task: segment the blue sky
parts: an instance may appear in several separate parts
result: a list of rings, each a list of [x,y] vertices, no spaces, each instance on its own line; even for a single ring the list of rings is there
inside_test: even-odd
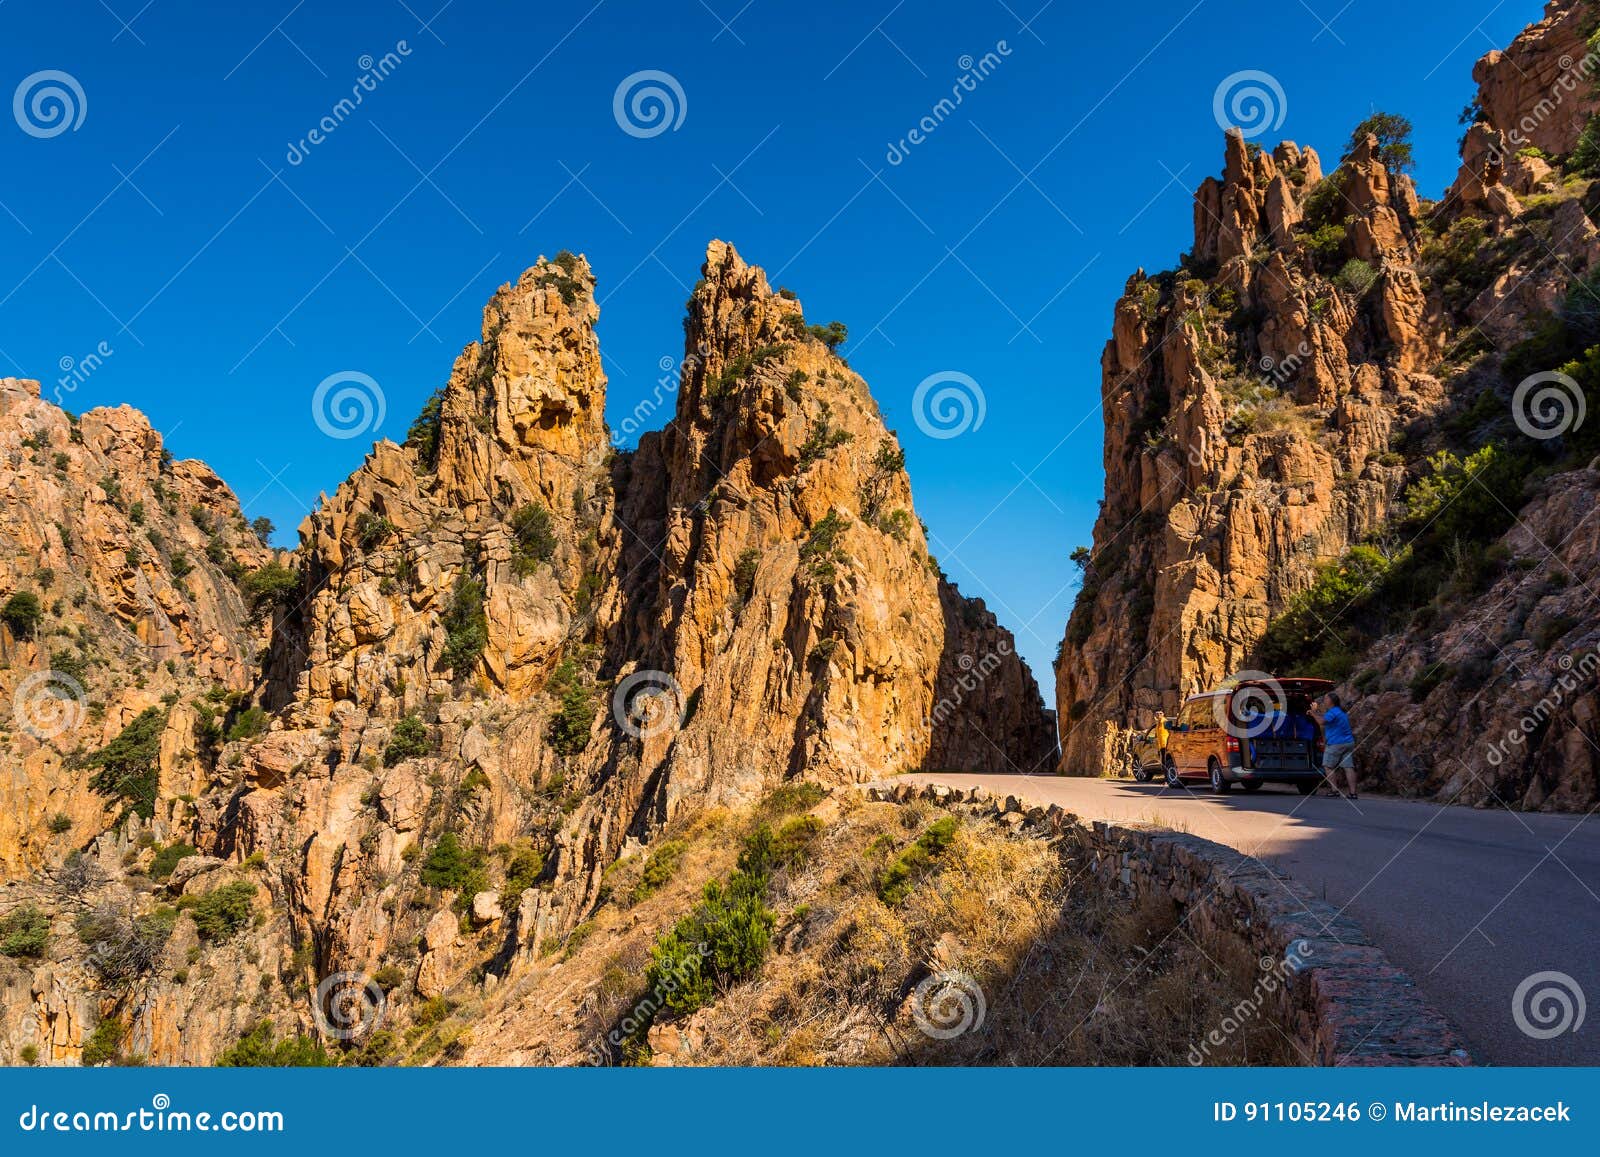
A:
[[[387,412],[375,435],[396,438],[478,328],[483,301],[542,253],[583,251],[597,270],[613,424],[655,389],[662,359],[680,357],[682,307],[710,237],[723,237],[801,296],[809,317],[849,324],[848,354],[904,440],[917,503],[947,573],[1001,615],[1050,694],[1050,662],[1073,600],[1071,548],[1088,540],[1102,486],[1099,360],[1115,299],[1134,268],[1166,269],[1191,242],[1193,186],[1220,168],[1222,143],[1212,99],[1223,79],[1244,69],[1271,73],[1284,93],[1282,126],[1257,138],[1315,144],[1331,167],[1354,122],[1379,107],[1416,122],[1421,192],[1435,197],[1454,175],[1458,111],[1472,97],[1471,63],[1541,14],[1538,0],[1419,0],[1404,7],[1368,0],[1148,0],[1137,7],[1023,0],[875,0],[505,3],[430,0],[264,1],[227,5],[168,0],[0,0],[0,89],[9,94],[42,70],[68,73],[83,94],[77,125],[0,118],[0,373],[56,381],[102,347],[111,352],[62,395],[70,410],[127,402],[145,410],[179,456],[207,459],[290,546],[303,513],[359,464],[372,437],[330,439],[312,418],[311,396],[328,375],[357,370],[379,383]],[[952,439],[926,436],[911,413],[917,383],[941,371],[967,374],[984,393],[984,423]],[[648,137],[624,131],[613,110],[619,83],[645,69],[669,74],[683,92],[681,124]],[[987,52],[999,60],[898,164],[886,156]],[[322,141],[288,155],[387,53],[396,62]]]

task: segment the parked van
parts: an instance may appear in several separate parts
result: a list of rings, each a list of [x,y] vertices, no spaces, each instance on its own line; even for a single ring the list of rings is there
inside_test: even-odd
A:
[[[1236,783],[1252,791],[1269,782],[1292,784],[1304,795],[1312,794],[1323,781],[1321,763],[1324,744],[1321,725],[1309,712],[1314,701],[1334,687],[1329,680],[1310,678],[1275,678],[1261,676],[1242,679],[1233,684],[1189,697],[1170,730],[1164,767],[1167,785],[1175,788],[1186,782],[1205,780],[1213,792],[1225,793]]]

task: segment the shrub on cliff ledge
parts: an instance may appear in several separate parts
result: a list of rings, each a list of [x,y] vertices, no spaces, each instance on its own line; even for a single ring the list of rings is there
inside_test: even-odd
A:
[[[299,588],[300,578],[299,572],[275,562],[270,562],[264,566],[246,573],[239,583],[239,589],[254,614],[260,615],[278,607],[288,606]]]
[[[483,606],[484,596],[483,584],[474,579],[462,577],[457,583],[441,620],[447,635],[445,647],[439,663],[459,678],[469,673],[480,657],[487,642],[487,617]]]
[[[159,766],[160,739],[166,724],[166,713],[161,707],[148,707],[133,720],[106,746],[82,759],[82,766],[98,769],[90,780],[90,787],[98,793],[122,801],[125,806],[124,816],[130,812],[147,819],[153,816],[159,784]]]
[[[0,616],[18,639],[25,639],[33,637],[43,616],[43,611],[38,597],[32,591],[20,591],[13,594],[0,610]]]
[[[420,882],[426,886],[470,895],[484,889],[488,884],[481,850],[465,848],[453,832],[445,832],[425,858],[420,873]]]
[[[42,958],[46,948],[50,923],[49,918],[35,906],[25,905],[11,912],[4,920],[0,920],[0,956]]]
[[[265,1019],[240,1038],[236,1044],[220,1054],[215,1063],[217,1067],[326,1067],[334,1063],[319,1041],[300,1035],[286,1038],[280,1041],[274,1041],[272,1021]]]
[[[514,537],[512,552],[513,569],[520,576],[532,575],[541,564],[549,561],[554,555],[557,544],[549,511],[542,504],[530,503],[520,507],[512,514],[510,522]]]
[[[383,753],[383,765],[390,768],[407,759],[419,757],[427,754],[431,748],[431,739],[426,725],[416,714],[408,714],[397,722]]]
[[[1347,154],[1353,152],[1370,134],[1378,139],[1377,157],[1392,174],[1409,173],[1415,166],[1411,141],[1413,126],[1407,117],[1378,111],[1356,126],[1347,145]]]
[[[430,472],[437,469],[442,411],[443,388],[430,396],[408,430],[404,444],[416,450],[423,468]]]
[[[552,674],[547,687],[548,691],[557,701],[557,709],[550,722],[549,737],[552,746],[563,755],[576,755],[587,747],[592,731],[595,709],[591,690],[576,662],[569,656],[559,663]]]
[[[221,886],[199,896],[185,896],[178,903],[178,909],[190,911],[201,939],[218,942],[228,940],[246,925],[253,913],[253,899],[258,887],[249,881],[236,881]]]

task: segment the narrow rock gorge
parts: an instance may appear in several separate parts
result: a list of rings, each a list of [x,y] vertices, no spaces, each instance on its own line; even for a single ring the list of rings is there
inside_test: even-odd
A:
[[[1340,685],[1362,741],[1362,764],[1379,788],[1445,800],[1536,808],[1589,808],[1600,798],[1594,616],[1584,611],[1596,583],[1594,428],[1569,419],[1593,392],[1598,208],[1594,4],[1554,0],[1542,21],[1478,62],[1458,178],[1439,202],[1420,201],[1409,175],[1408,127],[1382,115],[1360,127],[1330,173],[1318,151],[1286,142],[1266,151],[1235,131],[1226,137],[1222,177],[1206,179],[1195,196],[1193,246],[1173,272],[1129,278],[1102,361],[1106,493],[1055,670],[1063,771],[1083,775],[1115,771],[1127,733],[1241,670],[1328,676]],[[1565,375],[1557,396],[1517,388],[1536,373]]]

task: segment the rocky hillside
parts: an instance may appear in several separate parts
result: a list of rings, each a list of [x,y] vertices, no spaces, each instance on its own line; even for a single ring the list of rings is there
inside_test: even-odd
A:
[[[1382,115],[1361,126],[1330,173],[1317,152],[1285,141],[1269,151],[1229,134],[1222,176],[1205,180],[1195,198],[1194,246],[1174,272],[1130,278],[1102,361],[1107,493],[1056,670],[1064,770],[1081,774],[1112,769],[1125,732],[1243,668],[1328,676],[1340,683],[1361,736],[1363,768],[1388,790],[1480,803],[1493,798],[1522,807],[1590,807],[1597,800],[1596,633],[1586,613],[1600,579],[1587,516],[1595,507],[1594,434],[1573,412],[1595,388],[1596,326],[1600,144],[1591,43],[1600,15],[1588,0],[1554,0],[1543,21],[1476,65],[1481,98],[1468,109],[1461,175],[1439,202],[1420,201],[1409,178],[1408,126]]]
[[[173,460],[144,416],[130,408],[96,409],[76,418],[40,398],[38,382],[0,378],[0,697],[8,708],[0,724],[0,880],[29,873],[100,834],[129,808],[149,817],[158,807],[169,818],[203,782],[194,759],[199,748],[220,738],[220,720],[255,683],[262,635],[250,622],[247,576],[271,558],[231,492],[202,462]],[[146,711],[159,756],[148,781],[112,782],[76,754],[101,747]]]
[[[991,613],[947,584],[928,554],[898,446],[861,379],[833,352],[842,327],[808,325],[798,300],[715,241],[689,305],[676,415],[629,454],[610,446],[590,267],[571,253],[540,262],[488,303],[480,340],[468,346],[401,446],[387,441],[306,519],[294,554],[274,559],[245,528],[230,494],[200,466],[163,463],[158,440],[131,410],[70,419],[13,383],[39,473],[17,484],[18,557],[48,561],[44,526],[116,554],[108,561],[57,544],[66,586],[128,593],[102,612],[175,658],[158,669],[140,653],[105,662],[104,681],[137,685],[88,732],[68,735],[13,780],[31,810],[18,816],[32,859],[8,867],[0,894],[1,989],[0,1060],[94,1061],[135,1055],[166,1063],[212,1063],[270,1020],[291,1037],[383,1003],[392,1032],[368,1059],[425,1059],[444,1050],[430,1017],[551,981],[545,960],[607,898],[606,872],[708,807],[744,807],[787,782],[844,783],[937,766],[1037,769],[1055,746],[1035,682]],[[64,662],[33,641],[56,631],[57,606],[20,643],[15,666],[64,674]],[[140,785],[141,799],[100,799],[111,783]],[[94,807],[93,818],[58,828],[51,815]],[[49,584],[19,569],[15,589]],[[511,1044],[480,1037],[490,1056]],[[155,550],[122,551],[143,536]]]

